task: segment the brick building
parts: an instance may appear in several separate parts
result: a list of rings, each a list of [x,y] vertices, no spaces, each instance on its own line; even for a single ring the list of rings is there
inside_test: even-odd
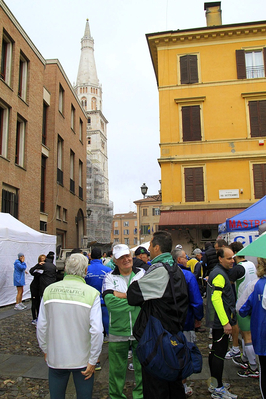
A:
[[[33,229],[57,235],[59,244],[65,247],[72,247],[83,244],[86,210],[86,203],[83,190],[86,185],[85,171],[83,167],[86,163],[86,147],[83,143],[83,134],[86,135],[86,116],[72,87],[59,61],[55,60],[46,61],[3,1],[0,1],[0,49],[1,63],[0,86],[0,189],[1,212],[8,212]]]

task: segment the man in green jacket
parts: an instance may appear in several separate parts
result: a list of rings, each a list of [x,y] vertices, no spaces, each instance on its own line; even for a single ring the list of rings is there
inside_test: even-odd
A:
[[[109,313],[109,391],[110,399],[127,399],[123,393],[126,375],[128,359],[128,351],[131,346],[133,353],[133,361],[136,385],[133,391],[133,399],[143,399],[141,367],[136,355],[136,350],[137,342],[133,335],[133,327],[140,310],[140,306],[130,306],[127,301],[127,290],[130,284],[143,276],[145,270],[133,267],[133,260],[127,245],[123,244],[117,244],[113,249],[113,260],[116,266],[114,270],[106,275],[103,281],[103,297]]]

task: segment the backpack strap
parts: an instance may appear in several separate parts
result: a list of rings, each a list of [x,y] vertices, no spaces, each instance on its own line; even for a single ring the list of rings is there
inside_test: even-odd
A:
[[[177,305],[176,298],[174,290],[174,273],[173,268],[168,264],[170,263],[162,263],[162,264],[167,271],[169,275],[169,279],[171,288],[172,295],[174,300],[176,312],[177,312],[177,316],[179,317],[179,315],[177,309]]]

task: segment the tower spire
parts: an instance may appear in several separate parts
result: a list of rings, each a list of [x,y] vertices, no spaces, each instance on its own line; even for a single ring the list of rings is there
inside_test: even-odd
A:
[[[94,55],[94,41],[91,35],[89,21],[87,18],[86,22],[84,34],[83,38],[81,40],[81,53],[79,66],[76,86],[82,86],[85,84],[89,84],[99,86],[99,80],[98,80],[96,67]]]

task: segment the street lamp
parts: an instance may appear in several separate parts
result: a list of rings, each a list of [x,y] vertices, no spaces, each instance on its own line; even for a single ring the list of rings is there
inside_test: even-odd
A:
[[[141,187],[141,192],[143,196],[144,199],[146,194],[147,194],[148,188],[144,182],[143,185]]]

